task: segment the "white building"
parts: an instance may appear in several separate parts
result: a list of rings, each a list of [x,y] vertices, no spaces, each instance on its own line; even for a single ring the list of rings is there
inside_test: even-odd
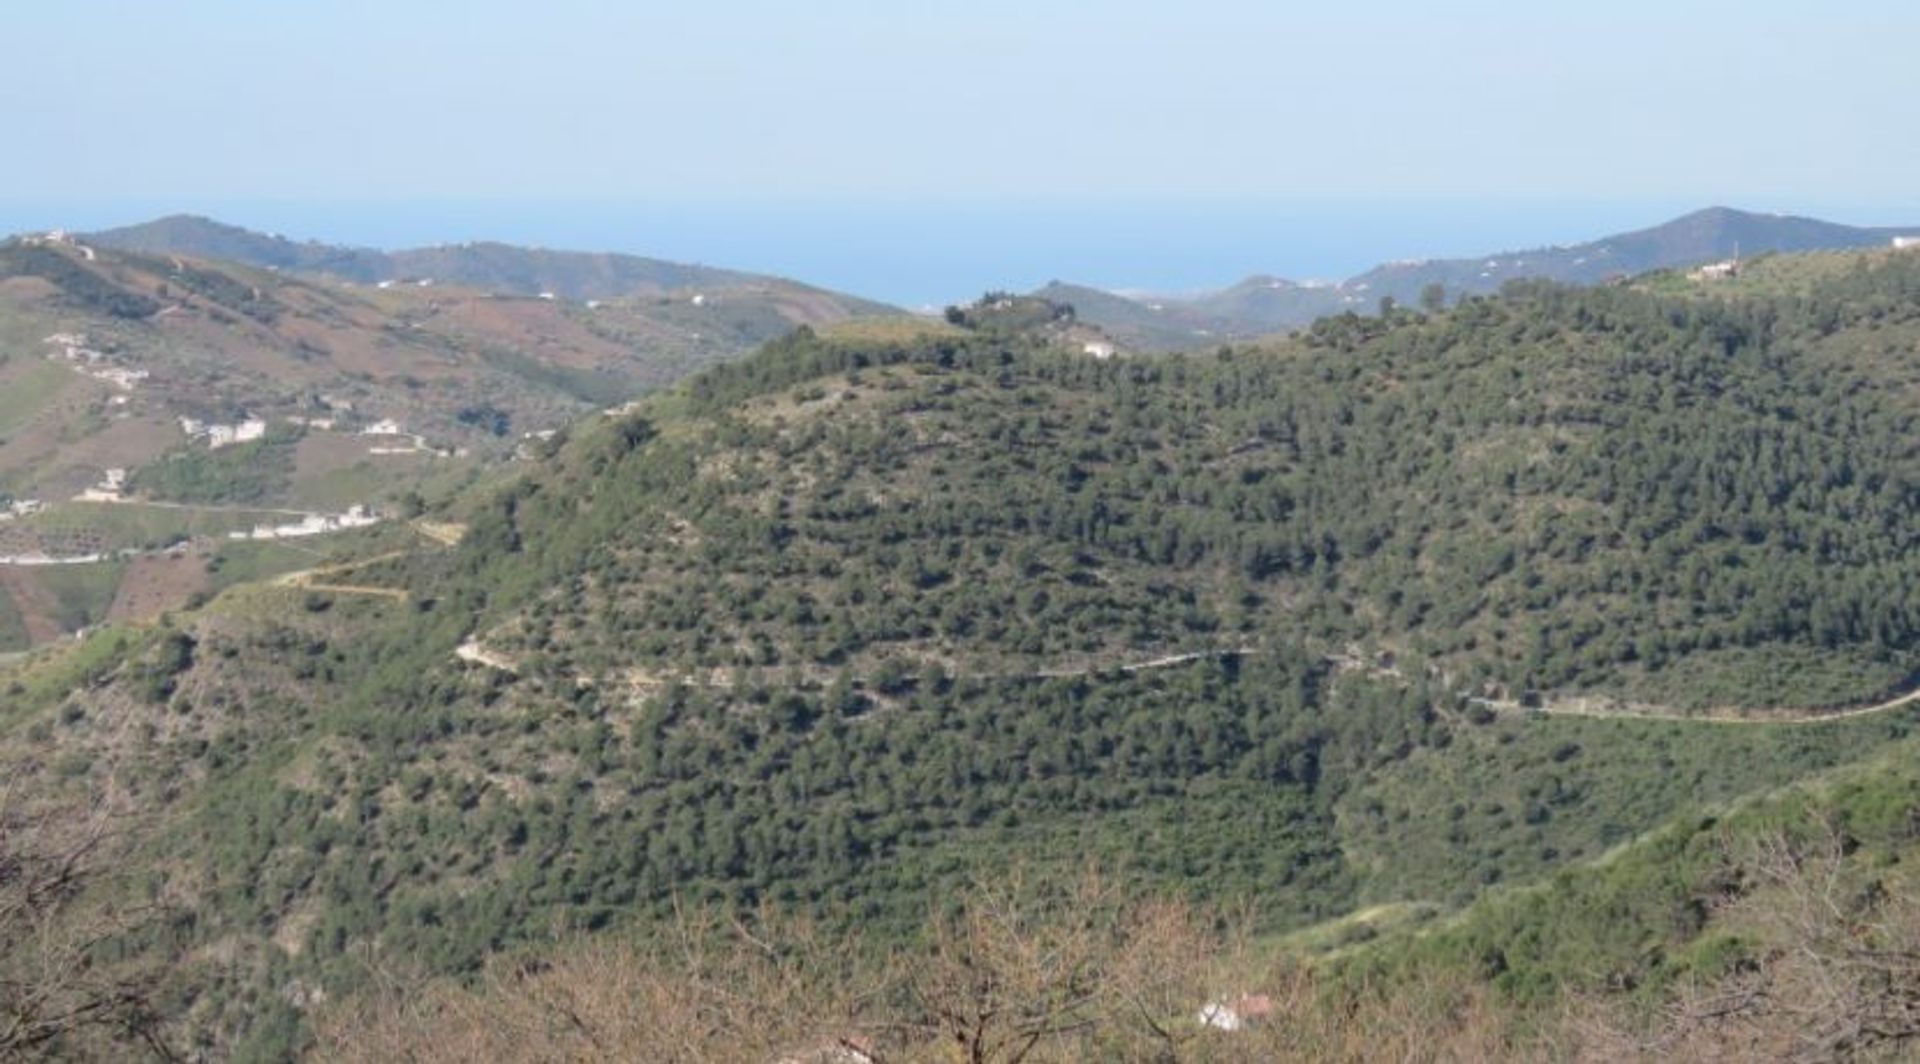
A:
[[[1224,1031],[1238,1031],[1271,1015],[1275,1010],[1274,1001],[1266,994],[1243,994],[1231,1001],[1217,999],[1206,1003],[1199,1012],[1196,1018],[1202,1025]]]
[[[136,384],[149,378],[149,371],[137,369],[130,369],[119,367],[108,367],[90,371],[88,375],[124,390],[132,390]]]
[[[123,500],[128,473],[125,468],[112,468],[104,470],[102,482],[84,490],[75,497],[75,501],[92,502],[118,502]]]
[[[1089,341],[1083,344],[1083,353],[1100,360],[1105,360],[1113,357],[1116,350],[1113,344],[1103,341]]]
[[[1897,236],[1892,239],[1892,247],[1896,250],[1905,250],[1920,249],[1920,236]]]
[[[261,525],[249,531],[234,531],[229,533],[229,538],[235,540],[267,540],[297,538],[318,535],[371,525],[379,521],[380,517],[363,505],[355,505],[343,514],[309,514],[297,522],[273,526]]]
[[[258,440],[265,436],[267,427],[265,420],[251,417],[233,425],[202,422],[193,418],[183,416],[178,419],[182,430],[191,440],[204,440],[210,449],[218,449],[226,446]]]

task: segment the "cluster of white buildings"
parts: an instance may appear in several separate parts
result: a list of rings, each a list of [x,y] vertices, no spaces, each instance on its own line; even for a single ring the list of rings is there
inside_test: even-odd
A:
[[[206,442],[211,450],[227,446],[262,439],[265,435],[267,426],[265,421],[257,418],[247,418],[234,425],[209,423],[183,416],[178,419],[182,430],[192,440]]]
[[[0,508],[0,522],[8,521],[30,516],[40,512],[45,508],[43,503],[38,500],[30,499],[12,499]]]
[[[404,443],[385,443],[370,445],[368,453],[376,456],[426,454],[442,457],[456,457],[464,455],[464,449],[441,449],[430,446],[423,435],[408,431],[396,420],[389,418],[371,423],[360,430],[360,436],[404,440]]]
[[[409,431],[394,418],[383,418],[355,430],[355,434],[372,440],[367,452],[374,456],[426,454],[441,457],[461,457],[466,453],[464,448],[449,449],[432,447],[422,434]],[[310,430],[327,432],[344,431],[339,418],[334,416],[291,415],[285,419],[288,424],[305,427]],[[352,404],[330,401],[329,406],[335,410],[351,412]]]
[[[269,540],[299,538],[369,526],[380,521],[381,517],[364,505],[355,505],[343,514],[309,514],[297,521],[279,525],[262,525],[249,530],[232,531],[227,536],[233,540]]]
[[[1738,260],[1727,260],[1705,265],[1693,271],[1689,276],[1695,281],[1711,281],[1732,279],[1739,275],[1741,266]]]
[[[87,374],[125,391],[131,391],[140,382],[147,380],[150,375],[149,371],[122,367],[101,367],[96,369],[86,370]]]
[[[56,229],[37,235],[29,235],[22,238],[24,243],[31,245],[60,245],[74,248],[89,262],[96,261],[96,254],[93,248],[79,243],[71,234],[64,230]]]
[[[110,468],[104,470],[101,482],[84,490],[75,496],[75,501],[88,502],[124,502],[124,494],[128,477],[128,470],[124,468]]]
[[[59,333],[45,338],[44,342],[57,347],[58,351],[49,355],[49,359],[62,359],[83,375],[102,381],[124,391],[129,391],[150,376],[148,371],[109,364],[106,354],[87,346],[87,337],[77,334]]]
[[[91,364],[105,359],[104,354],[88,347],[88,339],[84,334],[68,333],[57,333],[44,338],[43,343],[60,348],[59,354],[48,357],[63,357],[70,362]]]

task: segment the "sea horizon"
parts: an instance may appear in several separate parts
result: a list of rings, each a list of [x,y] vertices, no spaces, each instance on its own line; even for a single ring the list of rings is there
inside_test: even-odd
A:
[[[1111,291],[1175,296],[1210,291],[1259,275],[1302,281],[1341,281],[1386,261],[1469,256],[1576,243],[1662,223],[1689,211],[1715,206],[1802,215],[1866,227],[1920,223],[1920,206],[1770,203],[1737,197],[1603,201],[1506,200],[977,202],[749,202],[642,200],[478,200],[156,199],[0,203],[0,232],[104,229],[186,212],[293,239],[387,249],[486,241],[578,251],[623,253],[774,275],[918,310],[966,301],[988,290],[1028,291],[1055,279]]]

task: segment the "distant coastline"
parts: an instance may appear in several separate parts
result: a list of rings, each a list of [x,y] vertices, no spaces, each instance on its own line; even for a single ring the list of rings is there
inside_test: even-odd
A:
[[[774,274],[907,307],[937,306],[968,300],[989,289],[1030,290],[1057,278],[1118,290],[1172,294],[1224,287],[1256,273],[1301,280],[1342,279],[1388,260],[1466,255],[1590,239],[1596,234],[1632,229],[1698,206],[1702,201],[1578,203],[1463,201],[970,203],[725,203],[566,201],[371,202],[212,200],[191,202],[142,200],[115,203],[0,202],[0,234],[55,228],[86,230],[131,223],[176,211],[191,211],[294,238],[388,248],[482,240],[580,250],[614,251]],[[1726,196],[1759,209],[1790,210],[1855,225],[1909,222],[1920,210],[1889,205],[1774,204]]]

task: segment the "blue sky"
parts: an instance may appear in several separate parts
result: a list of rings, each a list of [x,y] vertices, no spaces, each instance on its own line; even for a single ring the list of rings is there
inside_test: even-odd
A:
[[[55,214],[82,223],[151,206],[252,213],[252,220],[356,226],[352,204],[434,205],[420,216],[464,218],[450,203],[616,205],[626,210],[940,211],[1153,210],[1204,212],[1474,204],[1488,239],[1457,233],[1461,254],[1502,246],[1501,203],[1553,241],[1633,212],[1721,202],[1870,222],[1920,219],[1920,138],[1912,134],[1920,92],[1920,4],[1638,1],[1568,4],[1380,0],[1363,6],[1218,0],[1080,2],[981,0],[645,3],[467,0],[182,0],[172,3],[64,0],[7,5],[0,87],[8,147],[0,171],[0,227],[17,228]],[[475,221],[513,230],[500,212],[470,211]],[[430,230],[441,239],[509,234]],[[413,236],[403,225],[371,233]]]

